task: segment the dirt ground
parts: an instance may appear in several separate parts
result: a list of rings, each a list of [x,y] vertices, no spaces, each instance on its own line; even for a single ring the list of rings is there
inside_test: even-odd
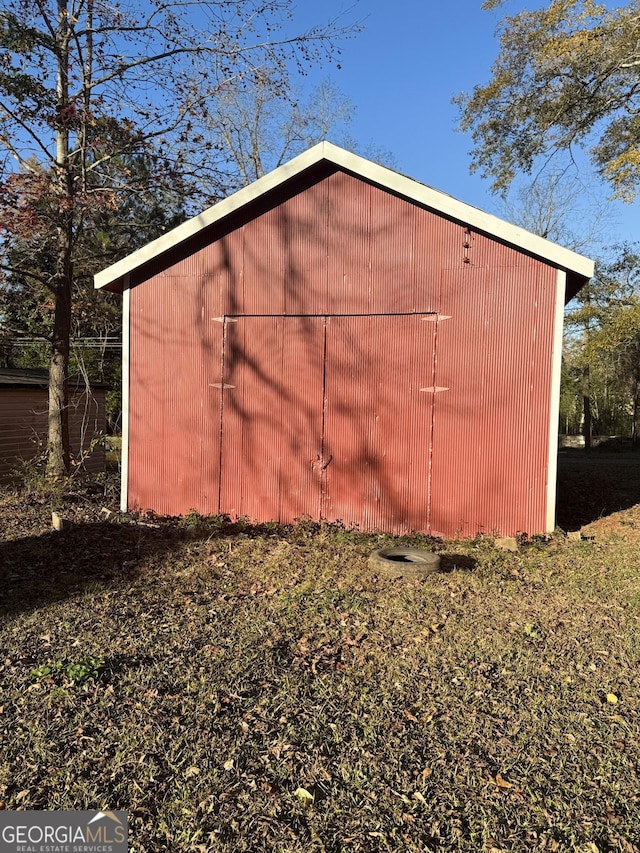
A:
[[[583,536],[598,537],[614,534],[623,536],[627,539],[640,542],[640,452],[605,452],[596,449],[587,454],[582,450],[567,450],[559,452],[558,461],[557,513],[557,526],[567,531],[581,530]]]

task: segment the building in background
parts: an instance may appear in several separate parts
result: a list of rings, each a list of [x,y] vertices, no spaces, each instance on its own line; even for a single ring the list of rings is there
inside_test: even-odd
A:
[[[16,369],[0,368],[0,478],[7,479],[21,462],[33,459],[46,450],[48,427],[48,372],[44,370],[20,368]],[[102,441],[95,441],[96,436],[104,436],[106,426],[105,407],[106,385],[92,385],[88,387],[84,382],[71,381],[69,385],[69,421],[71,450],[73,462],[87,471],[96,473],[105,470],[105,453]]]

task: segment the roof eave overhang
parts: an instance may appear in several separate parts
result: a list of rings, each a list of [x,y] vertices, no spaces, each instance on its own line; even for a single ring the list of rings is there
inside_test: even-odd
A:
[[[565,306],[572,300],[583,286],[587,283],[588,279],[577,275],[569,271],[566,277],[565,293],[564,302]]]
[[[361,178],[443,215],[537,257],[586,281],[593,275],[594,265],[592,260],[540,237],[423,184],[325,141],[318,144],[244,188],[192,218],[97,274],[94,279],[95,287],[120,292],[125,288],[126,276],[198,234],[310,168],[325,160]]]

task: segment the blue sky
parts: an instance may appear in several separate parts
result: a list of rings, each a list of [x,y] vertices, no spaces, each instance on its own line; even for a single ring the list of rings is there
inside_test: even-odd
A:
[[[489,192],[488,182],[469,172],[471,139],[456,131],[458,110],[451,102],[451,97],[489,79],[491,65],[497,55],[498,45],[495,29],[504,11],[489,12],[481,10],[481,0],[460,0],[456,3],[424,0],[362,0],[345,13],[349,19],[364,20],[364,32],[343,43],[340,69],[313,70],[308,80],[312,83],[329,77],[356,107],[350,134],[363,145],[370,143],[393,153],[399,171],[487,211],[502,215],[499,200]],[[614,203],[608,238],[613,242],[638,239],[639,206]],[[320,4],[299,0],[295,18],[308,26],[349,7],[348,0],[325,0]],[[510,1],[505,7],[513,14],[525,4]],[[587,179],[591,171],[585,166],[581,179]]]

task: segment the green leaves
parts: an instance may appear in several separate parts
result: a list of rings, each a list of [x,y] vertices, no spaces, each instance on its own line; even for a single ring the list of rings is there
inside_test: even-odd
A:
[[[55,683],[65,681],[73,685],[80,686],[97,679],[104,665],[104,658],[97,656],[85,656],[76,661],[66,662],[59,660],[51,661],[32,669],[30,673],[31,677],[36,680],[50,679]]]
[[[40,46],[52,50],[55,44],[53,37],[49,32],[39,30],[26,24],[14,13],[6,9],[0,13],[0,50],[18,54],[28,54],[33,51],[35,47]]]
[[[472,168],[493,179],[493,189],[504,192],[519,171],[530,173],[537,158],[559,151],[569,152],[576,144],[587,148],[594,164],[610,183],[616,195],[629,201],[634,198],[640,187],[640,160],[637,155],[640,138],[637,43],[640,36],[636,1],[618,9],[609,9],[586,0],[554,0],[541,8],[506,17],[500,27],[500,52],[492,68],[492,77],[487,84],[476,86],[471,94],[460,95],[456,99],[461,115],[460,128],[472,132],[474,143]],[[487,0],[485,8],[500,6],[499,0]]]
[[[573,430],[579,430],[578,416],[585,396],[590,400],[595,417],[593,431],[594,435],[632,435],[633,425],[632,418],[640,400],[640,255],[636,245],[615,246],[612,259],[596,263],[595,277],[578,293],[566,315],[566,332],[563,359],[562,418],[565,423],[573,422]]]

